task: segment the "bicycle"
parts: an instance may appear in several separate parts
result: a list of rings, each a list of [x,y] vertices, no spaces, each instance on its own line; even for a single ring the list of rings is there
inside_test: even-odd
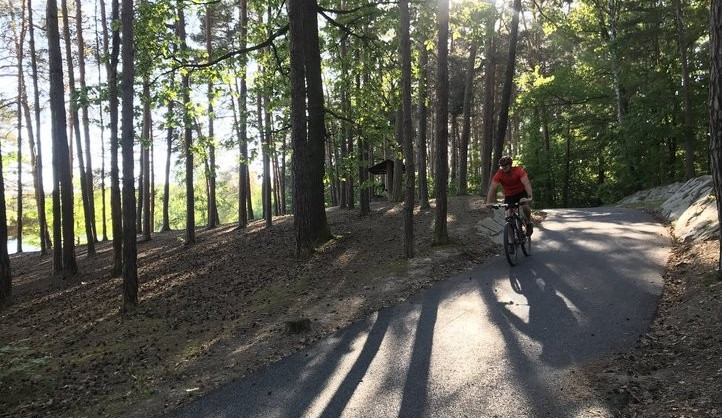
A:
[[[497,209],[503,208],[511,211],[511,214],[506,216],[503,231],[503,242],[505,255],[509,264],[512,266],[518,265],[518,258],[519,248],[525,256],[531,255],[531,236],[527,234],[527,220],[523,210],[520,211],[520,206],[527,202],[510,205],[505,203],[500,203],[489,205],[491,207]]]

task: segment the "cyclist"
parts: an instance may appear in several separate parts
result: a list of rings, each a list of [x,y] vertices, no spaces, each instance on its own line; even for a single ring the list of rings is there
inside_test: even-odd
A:
[[[504,203],[508,204],[512,204],[528,202],[532,200],[532,187],[527,174],[523,168],[519,166],[512,166],[512,158],[508,156],[504,156],[499,159],[500,169],[493,175],[487,196],[486,205],[489,206],[494,202],[498,186],[501,185],[505,198]],[[533,225],[531,221],[531,212],[530,204],[522,205],[527,222],[527,234],[530,235],[533,231]],[[507,216],[510,216],[511,212],[508,209]]]

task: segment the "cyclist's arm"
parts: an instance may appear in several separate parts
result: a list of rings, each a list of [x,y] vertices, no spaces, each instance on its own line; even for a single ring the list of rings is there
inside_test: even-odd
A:
[[[494,203],[497,190],[499,183],[500,182],[492,180],[487,194],[486,204],[489,205],[493,203]]]
[[[532,200],[533,197],[532,188],[530,181],[528,177],[529,176],[524,176],[521,180],[522,183],[527,194],[529,200]]]

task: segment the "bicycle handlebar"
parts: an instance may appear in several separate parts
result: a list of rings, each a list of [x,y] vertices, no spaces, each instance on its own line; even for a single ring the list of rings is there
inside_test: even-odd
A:
[[[518,207],[528,204],[531,200],[530,198],[529,200],[528,200],[524,202],[518,202],[514,204],[501,203],[497,203],[486,205],[489,207],[497,209],[503,208],[506,209]]]

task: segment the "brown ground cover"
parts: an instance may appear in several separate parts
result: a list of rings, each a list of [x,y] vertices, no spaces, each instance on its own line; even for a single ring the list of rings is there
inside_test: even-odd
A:
[[[431,247],[433,210],[416,211],[415,222],[417,257],[410,261],[403,260],[401,205],[375,201],[371,216],[362,219],[356,210],[329,209],[328,218],[335,238],[304,262],[293,260],[292,218],[277,217],[269,230],[259,221],[240,231],[230,224],[211,230],[198,230],[196,245],[184,246],[182,231],[154,234],[151,241],[139,243],[140,306],[135,313],[121,315],[121,279],[109,277],[112,249],[108,243],[101,244],[97,255],[89,259],[78,249],[80,274],[66,281],[50,276],[51,257],[34,254],[11,255],[15,304],[0,309],[0,416],[152,416],[167,411],[222,384],[290,354],[380,308],[403,301],[421,289],[479,263],[500,250],[474,227],[488,212],[482,211],[479,197],[454,197],[449,200],[449,234],[454,243],[441,247]],[[720,285],[712,276],[718,245],[708,243],[677,247],[667,267],[665,292],[652,330],[640,340],[639,348],[585,366],[601,395],[624,408],[623,416],[695,416],[714,416],[719,413],[720,357]],[[311,329],[297,334],[297,327]]]

